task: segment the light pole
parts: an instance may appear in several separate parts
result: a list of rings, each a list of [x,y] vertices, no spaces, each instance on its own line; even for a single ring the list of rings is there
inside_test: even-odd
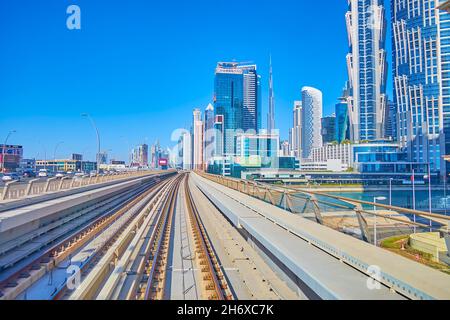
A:
[[[392,186],[393,178],[390,178],[389,181],[389,204],[392,208]]]
[[[44,152],[44,169],[47,170],[47,150],[43,144],[42,145],[41,141],[38,141],[38,143],[42,148]]]
[[[375,217],[374,224],[374,245],[377,246],[377,205],[376,207],[377,201],[383,201],[387,200],[387,198],[382,196],[378,196],[380,197],[374,197],[374,214],[375,212],[374,219]]]
[[[61,141],[57,143],[54,150],[54,155],[53,159],[55,163],[55,168],[57,169],[53,171],[58,171],[57,168],[58,170],[58,166],[56,162],[56,155],[57,151],[60,146],[61,145],[65,142],[63,141]]]
[[[96,133],[97,141],[97,153],[96,158],[97,166],[97,170],[99,170],[99,156],[101,152],[100,136],[99,133],[98,129],[95,122],[91,116],[88,113],[84,113],[80,116],[87,118],[91,123]]]
[[[428,179],[429,199],[429,210],[430,216],[432,213],[432,200],[431,183],[431,167],[429,162],[428,164],[428,175],[423,177],[425,178],[423,179]],[[430,226],[430,232],[432,232],[432,221],[431,219],[429,220]]]
[[[413,199],[413,210],[417,209],[416,208],[415,186],[415,169],[412,169],[412,181]],[[414,235],[416,232],[416,227],[417,229],[416,222],[416,214],[413,215],[414,223]]]
[[[16,130],[10,130],[5,140],[4,145],[2,149],[2,172],[6,172],[5,165],[5,151],[7,143],[11,135],[17,132]]]

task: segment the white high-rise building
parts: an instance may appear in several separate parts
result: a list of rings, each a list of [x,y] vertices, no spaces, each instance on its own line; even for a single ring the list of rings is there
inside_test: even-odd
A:
[[[203,149],[204,158],[203,160],[205,165],[208,165],[210,161],[215,155],[215,130],[214,126],[215,122],[214,108],[212,104],[209,104],[205,110],[204,129],[204,142],[203,146],[204,150]]]
[[[302,157],[302,148],[301,144],[302,138],[302,114],[301,116],[302,110],[302,101],[294,101],[293,120],[293,126],[290,130],[290,143],[291,155],[299,159]]]
[[[310,87],[303,87],[302,93],[301,132],[301,140],[302,158],[306,159],[310,158],[312,149],[322,147],[323,143],[321,132],[322,123],[321,122],[323,111],[322,93],[320,90]]]
[[[350,90],[350,95],[348,99],[351,131],[351,137],[352,141],[376,140],[384,137],[384,120],[386,104],[386,87],[387,67],[385,47],[386,26],[385,11],[382,0],[348,0],[349,7],[346,17],[349,45],[349,52],[347,56],[347,62]],[[408,2],[408,6],[411,1],[401,1],[404,3]]]
[[[192,147],[193,152],[192,156],[193,162],[193,168],[196,170],[203,170],[203,139],[204,127],[203,122],[201,118],[201,113],[200,109],[195,109],[193,112],[193,125],[192,129],[193,133],[193,149]]]
[[[181,138],[182,154],[182,160],[183,164],[182,166],[183,170],[192,170],[192,151],[191,138],[191,134],[187,132],[186,132],[184,133],[183,133]]]

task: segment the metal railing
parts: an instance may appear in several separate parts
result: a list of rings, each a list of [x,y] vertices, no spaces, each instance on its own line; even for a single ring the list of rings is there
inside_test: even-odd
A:
[[[432,213],[365,201],[352,199],[345,197],[301,189],[296,189],[285,186],[278,186],[252,181],[219,176],[197,172],[200,176],[278,207],[292,213],[314,221],[320,224],[351,235],[370,243],[378,245],[382,240],[391,237],[423,232],[438,232],[445,237],[449,236],[450,217],[445,215]]]

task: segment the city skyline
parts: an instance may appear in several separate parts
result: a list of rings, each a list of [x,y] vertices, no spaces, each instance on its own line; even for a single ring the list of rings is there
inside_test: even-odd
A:
[[[120,4],[103,0],[65,0],[42,5],[26,0],[6,6],[0,1],[0,239],[0,301],[173,301],[177,309],[167,306],[163,312],[185,318],[285,317],[275,301],[361,301],[450,300],[450,0],[343,0],[335,1],[279,0],[202,0],[162,2],[139,0]],[[203,301],[202,306],[189,306],[194,301]]]
[[[116,48],[111,36],[118,33],[118,41],[125,42],[125,37],[137,28],[140,35],[149,31],[140,24],[121,19],[121,26],[112,25],[105,40],[107,46],[89,59],[88,47],[93,45],[102,25],[95,21],[94,14],[100,14],[100,5],[91,4],[83,5],[83,28],[77,33],[69,33],[63,24],[61,30],[51,31],[58,23],[58,6],[50,5],[41,15],[49,21],[43,22],[14,6],[8,7],[10,13],[1,20],[7,27],[1,29],[17,35],[14,39],[7,35],[3,38],[10,44],[10,49],[0,54],[8,64],[2,63],[3,74],[0,78],[0,84],[4,91],[0,98],[0,103],[9,106],[1,120],[0,138],[6,135],[9,130],[18,130],[10,139],[10,143],[24,145],[26,157],[42,157],[45,150],[49,153],[60,140],[66,141],[58,149],[59,158],[67,157],[72,153],[83,153],[86,158],[95,159],[96,148],[94,132],[87,121],[79,116],[86,111],[95,119],[102,137],[102,149],[111,151],[110,158],[127,159],[132,146],[160,139],[163,146],[172,146],[177,143],[169,140],[172,129],[189,127],[189,115],[194,107],[203,109],[213,100],[212,93],[213,66],[219,61],[251,61],[258,65],[258,72],[261,76],[262,98],[262,123],[264,128],[268,105],[269,54],[272,56],[276,94],[276,122],[281,131],[281,138],[287,139],[290,126],[292,101],[300,99],[302,87],[309,84],[324,91],[324,114],[331,114],[346,77],[345,66],[346,38],[344,13],[346,9],[346,4],[336,4],[336,10],[330,10],[326,25],[321,26],[306,14],[305,10],[313,8],[308,4],[301,4],[286,0],[284,9],[278,8],[285,18],[289,13],[286,6],[306,17],[309,23],[296,26],[289,23],[279,23],[270,33],[269,39],[262,42],[257,35],[253,46],[237,46],[232,50],[222,50],[225,43],[218,42],[214,46],[222,51],[189,59],[188,66],[175,62],[163,65],[171,70],[178,69],[196,74],[191,76],[200,84],[192,90],[180,87],[180,93],[175,96],[166,93],[169,88],[166,77],[160,78],[162,86],[153,91],[150,80],[142,81],[143,74],[137,71],[129,57],[133,56],[142,64],[143,70],[158,70],[152,52],[144,54],[138,50],[148,48],[150,43],[132,38],[129,50]],[[36,36],[44,45],[49,41],[40,33],[44,32],[62,43],[50,57],[42,57],[42,47],[28,36],[22,35],[21,31],[31,24],[39,25]],[[313,40],[319,53],[304,53],[294,56],[288,48],[303,47],[295,41],[306,36],[302,33],[308,30],[315,30],[316,36],[322,38]],[[58,67],[63,61],[53,55],[63,53],[78,66],[80,70],[72,69],[58,82],[54,77],[62,72]],[[18,65],[18,59],[11,55],[18,52],[23,56],[25,43],[36,51],[35,55],[25,58],[35,65]],[[320,60],[329,45],[339,48],[338,53],[329,56],[327,61]],[[330,26],[340,32],[340,38],[323,40]],[[31,85],[25,95],[20,94],[19,75]],[[330,80],[322,80],[321,74],[332,65],[335,70]],[[258,8],[258,13],[263,16],[271,10],[264,0]],[[118,7],[113,6],[107,10],[115,17],[119,17]],[[22,26],[11,19],[20,16],[26,20]],[[119,80],[124,90],[121,96],[116,95]],[[170,119],[170,128],[165,121],[174,112],[179,116]],[[166,13],[167,8],[160,4],[155,10]],[[85,64],[91,65],[94,61],[99,67],[88,70]],[[14,121],[18,115],[17,110],[21,110],[21,124]],[[151,131],[146,123],[155,119],[161,119],[152,125]],[[168,60],[179,59],[183,55],[174,53]],[[214,10],[215,6],[209,5],[202,10]],[[125,78],[116,80],[114,76],[125,74]],[[146,4],[138,2],[137,8],[145,8]],[[106,56],[105,62],[99,60],[101,54]],[[236,41],[241,44],[243,39],[237,35]],[[207,34],[201,34],[200,38],[206,40]],[[237,21],[237,27],[247,22]],[[132,95],[139,90],[139,98]],[[167,35],[172,35],[173,30],[167,30]],[[139,14],[134,9],[130,9],[134,15]],[[119,54],[126,59],[117,60]],[[129,23],[125,29],[119,27]],[[35,92],[39,87],[43,92]],[[205,46],[211,42],[205,40]],[[48,95],[49,89],[54,94]],[[134,124],[129,130],[129,123]],[[185,42],[177,44],[185,46]],[[105,18],[103,13],[99,18]],[[73,53],[72,47],[77,48]],[[36,64],[38,58],[41,63]]]

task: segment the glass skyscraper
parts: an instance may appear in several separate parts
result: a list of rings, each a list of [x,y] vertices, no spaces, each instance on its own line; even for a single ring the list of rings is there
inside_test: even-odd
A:
[[[341,98],[339,103],[336,104],[335,109],[335,131],[336,135],[335,140],[340,144],[346,140],[350,140],[350,124],[348,108],[347,98]]]
[[[324,117],[321,122],[322,128],[322,136],[323,144],[331,143],[335,141],[336,135],[336,119],[335,115],[331,115],[333,116]]]
[[[248,66],[239,66],[239,68],[243,70],[244,98],[243,110],[242,129],[245,131],[253,130],[256,134],[261,127],[261,88],[260,77],[257,73],[257,69],[256,65],[252,65]]]
[[[260,128],[261,119],[260,90],[260,78],[257,73],[256,66],[245,66],[235,62],[219,62],[216,68],[215,77],[215,87],[214,106],[215,116],[221,116],[222,121],[223,151],[222,155],[225,156],[235,155],[236,151],[235,144],[236,130],[249,131],[256,134]],[[220,150],[216,150],[217,154],[221,154]]]
[[[349,76],[350,94],[348,99],[351,125],[351,137],[353,141],[375,140],[383,137],[383,127],[386,103],[386,82],[387,68],[385,46],[385,31],[386,27],[385,12],[383,5],[383,0],[348,0],[349,8],[346,17],[350,50],[347,56],[347,63]]]
[[[437,172],[445,165],[441,157],[450,152],[449,140],[444,137],[449,137],[450,121],[450,14],[435,9],[442,1],[429,0],[413,1],[407,3],[403,0],[391,0],[393,30],[392,34],[393,52],[394,99],[398,113],[397,126],[399,142],[402,148],[407,154],[409,160],[415,162],[430,163],[432,171]]]

